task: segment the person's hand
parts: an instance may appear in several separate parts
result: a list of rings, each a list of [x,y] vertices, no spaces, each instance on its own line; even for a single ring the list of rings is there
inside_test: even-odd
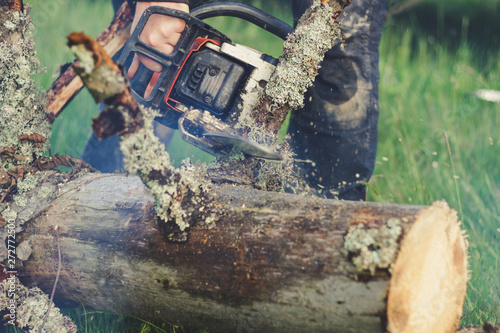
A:
[[[168,55],[172,53],[185,27],[185,21],[181,19],[156,14],[151,16],[140,36],[141,41]],[[188,4],[168,2],[137,2],[135,14],[131,29],[134,30],[141,16],[146,9],[151,6],[160,6],[189,12]],[[134,58],[127,74],[129,78],[133,78],[141,62],[143,64],[150,69],[157,72],[162,70],[161,65],[154,61],[146,57],[136,55]]]

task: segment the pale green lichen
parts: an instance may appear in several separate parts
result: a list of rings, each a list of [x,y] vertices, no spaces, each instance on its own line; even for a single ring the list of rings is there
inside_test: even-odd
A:
[[[0,22],[4,22],[0,27],[0,148],[12,150],[14,146],[15,156],[4,154],[0,159],[0,164],[4,173],[18,165],[31,163],[34,159],[42,156],[47,150],[49,146],[50,130],[50,125],[46,118],[45,107],[45,100],[37,94],[32,75],[42,72],[39,61],[36,56],[35,46],[32,35],[33,25],[29,14],[30,6],[26,3],[24,12],[10,11],[1,11],[0,16]],[[18,183],[18,192],[22,194],[32,189],[36,182],[32,176]],[[36,134],[42,135],[46,142],[32,142],[28,140],[20,140],[18,136]],[[26,206],[27,198],[17,195],[13,198],[19,207]],[[1,213],[5,219],[15,218],[15,212],[8,208]],[[14,183],[5,185],[9,186]]]
[[[28,199],[23,195],[17,195],[15,196],[14,197],[14,201],[17,205],[17,206],[22,208],[26,207],[27,203],[28,203]]]
[[[153,120],[156,115],[151,109],[142,108],[144,126],[132,134],[121,137],[120,146],[124,156],[125,167],[128,173],[138,174],[156,200],[156,216],[166,222],[175,222],[181,232],[190,226],[188,219],[189,213],[187,205],[198,205],[204,198],[208,183],[202,176],[207,173],[193,166],[186,160],[178,170],[173,167],[164,146],[153,133]]]
[[[16,28],[16,24],[14,22],[10,21],[6,21],[5,23],[4,21],[4,27],[8,29],[9,30],[14,30]]]
[[[359,224],[350,227],[347,234],[344,239],[344,253],[350,257],[358,272],[369,271],[373,276],[377,269],[386,269],[391,273],[398,249],[398,241],[402,233],[401,220],[392,218],[383,223],[381,227],[370,228],[363,224]]]
[[[333,9],[327,4],[321,4],[321,0],[315,0],[311,8],[311,13],[315,14],[313,21],[308,14],[303,15],[295,31],[289,35],[283,46],[283,56],[280,57],[278,65],[266,88],[266,93],[271,97],[273,101],[281,105],[288,105],[293,109],[297,109],[303,106],[304,93],[312,84],[319,69],[320,65],[325,53],[333,47],[335,40],[342,36],[340,29],[340,24],[333,18]]]
[[[17,154],[24,156],[26,160],[9,160],[5,167],[9,167],[13,164],[21,164],[30,162],[35,157],[40,157],[47,151],[50,134],[50,126],[46,119],[44,109],[45,103],[44,99],[37,95],[31,75],[42,72],[36,53],[32,34],[33,24],[28,14],[30,6],[26,4],[24,13],[7,11],[2,14],[5,30],[1,31],[2,35],[0,46],[0,147],[10,147],[15,146],[19,148]],[[28,141],[22,143],[17,136],[34,133],[42,135],[45,139],[45,143],[34,144]]]
[[[17,212],[10,207],[10,206],[6,207],[1,213],[2,216],[5,220],[6,221],[14,220],[15,221],[17,217]]]
[[[53,193],[53,191],[50,187],[46,186],[41,186],[38,191],[38,194],[40,198],[45,199],[49,194]]]
[[[62,315],[57,307],[53,306],[45,323],[43,323],[49,302],[49,297],[37,287],[29,288],[25,287],[16,277],[11,277],[4,280],[0,285],[0,311],[7,310],[6,321],[10,320],[25,331],[34,332],[50,332],[73,333],[77,333],[77,328],[70,318]],[[14,317],[10,316],[8,306],[15,307],[16,312]],[[9,297],[7,292],[11,288],[15,288],[13,298]]]
[[[35,188],[38,184],[38,180],[36,177],[32,176],[27,176],[27,177],[22,180],[23,181],[18,182],[17,186],[18,190],[18,193],[25,193]]]

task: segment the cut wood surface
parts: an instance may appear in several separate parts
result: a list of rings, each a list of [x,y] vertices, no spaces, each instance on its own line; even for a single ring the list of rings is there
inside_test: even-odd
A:
[[[83,88],[83,84],[81,80],[75,73],[72,65],[65,70],[46,93],[48,99],[47,112],[49,121],[54,121],[55,119],[79,92]],[[115,16],[110,24],[96,39],[111,56],[117,53],[126,42],[130,36],[130,32],[133,16],[132,12],[125,1]]]
[[[30,197],[39,207],[19,215],[19,220],[30,219],[24,226],[25,231],[17,236],[21,245],[29,241],[32,253],[19,270],[24,284],[40,286],[45,292],[51,290],[55,275],[57,253],[53,230],[56,225],[60,227],[63,267],[56,296],[59,304],[83,304],[88,308],[128,314],[158,322],[223,332],[383,332],[389,328],[390,332],[455,332],[460,318],[467,280],[465,242],[454,212],[442,201],[430,207],[339,201],[265,192],[232,186],[213,189],[220,213],[214,221],[201,222],[189,231],[189,240],[184,243],[169,243],[161,236],[153,214],[154,199],[148,193],[138,177],[115,174],[88,174],[60,186],[54,185],[55,175],[48,175]],[[41,188],[53,190],[44,202],[38,199]]]

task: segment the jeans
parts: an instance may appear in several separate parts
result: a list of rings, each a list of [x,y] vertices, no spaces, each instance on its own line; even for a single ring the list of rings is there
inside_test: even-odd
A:
[[[373,172],[377,147],[378,91],[379,72],[378,67],[378,46],[380,42],[385,9],[385,0],[353,0],[352,4],[343,9],[346,15],[343,19],[342,30],[345,36],[345,48],[341,49],[340,40],[326,55],[314,84],[305,96],[305,105],[303,109],[292,111],[289,128],[292,147],[297,156],[300,171],[310,187],[314,188],[319,195],[329,198],[336,198],[350,200],[364,200],[366,196],[366,187],[364,183],[368,182]],[[294,15],[297,19],[308,6],[308,1],[294,0]]]

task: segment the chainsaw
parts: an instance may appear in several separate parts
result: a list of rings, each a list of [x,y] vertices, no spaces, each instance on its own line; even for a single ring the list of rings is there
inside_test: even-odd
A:
[[[283,39],[293,30],[288,24],[252,6],[235,2],[216,2],[194,8],[190,14],[185,12],[157,6],[149,7],[142,15],[137,25],[123,49],[118,61],[127,71],[136,55],[148,58],[162,66],[160,71],[154,72],[141,64],[131,81],[132,93],[137,101],[147,107],[152,107],[160,114],[154,120],[173,129],[178,129],[181,137],[186,141],[213,155],[228,155],[235,146],[246,155],[273,160],[280,160],[281,156],[264,145],[257,143],[245,137],[244,129],[238,129],[235,125],[242,112],[250,112],[255,106],[277,63],[276,59],[246,46],[233,43],[231,39],[202,20],[207,18],[219,16],[232,16],[249,21]],[[141,41],[140,36],[150,17],[156,14],[169,16],[185,20],[186,26],[172,53],[167,55]]]

